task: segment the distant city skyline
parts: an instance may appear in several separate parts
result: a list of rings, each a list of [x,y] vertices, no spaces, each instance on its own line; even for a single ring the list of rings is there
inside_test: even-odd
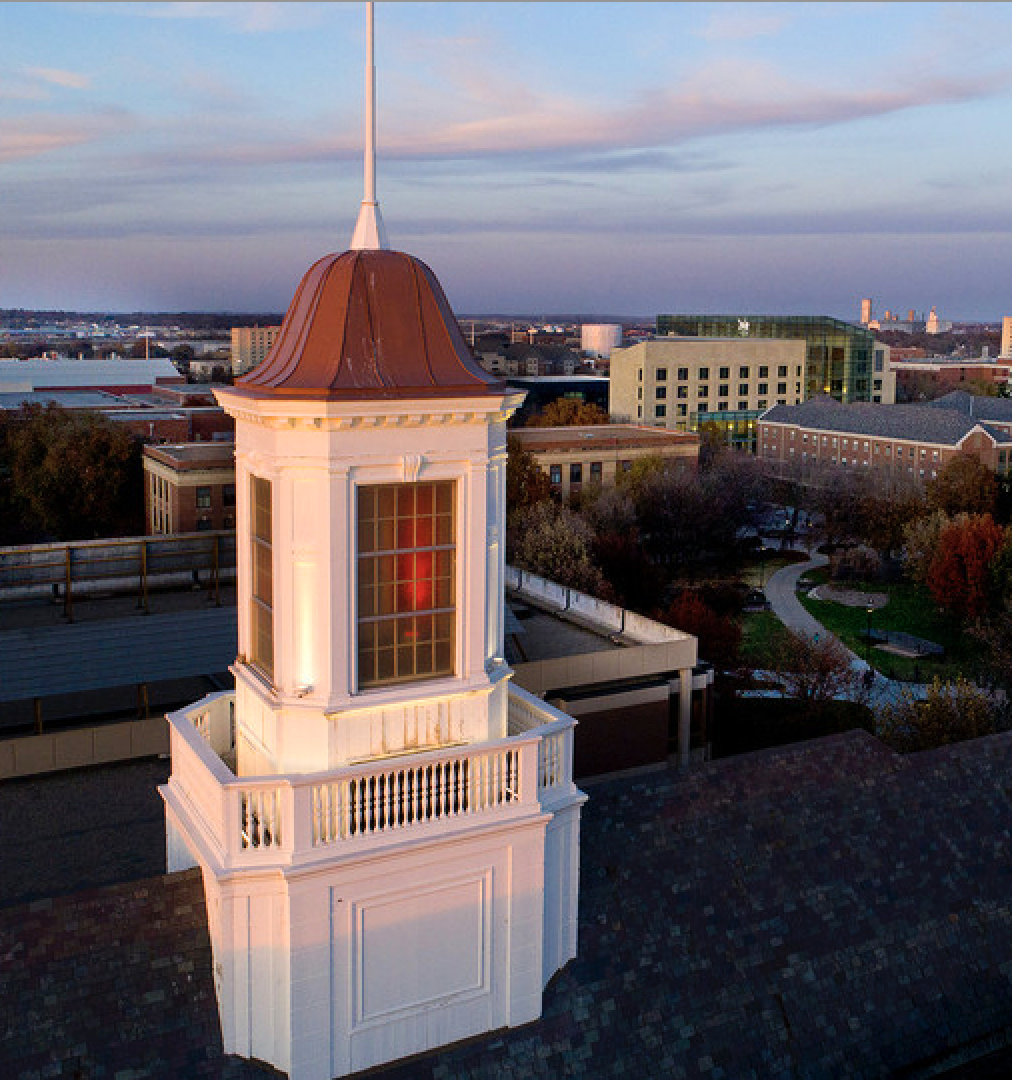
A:
[[[1012,154],[1006,135],[1012,101],[1012,4],[380,3],[376,4],[378,192],[391,245],[430,264],[457,313],[597,313],[634,318],[665,312],[812,313],[858,321],[862,297],[873,297],[876,313],[936,310],[946,321],[999,321],[1012,307],[1012,200],[1007,196]],[[347,248],[362,194],[364,3],[290,4],[14,3],[0,8],[0,307],[81,311],[284,312],[305,269],[320,256]]]

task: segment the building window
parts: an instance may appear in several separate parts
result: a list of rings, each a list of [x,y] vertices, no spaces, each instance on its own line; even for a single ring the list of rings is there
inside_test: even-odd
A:
[[[730,379],[730,367],[721,367],[719,370],[719,379]]]
[[[656,375],[655,377],[657,381],[666,381],[667,375],[667,368],[658,368],[656,371]]]
[[[678,399],[683,400],[687,399],[688,395],[688,386],[681,385],[676,388],[676,395]]]
[[[272,681],[274,673],[273,620],[272,486],[269,480],[251,475],[251,557],[252,577],[251,600],[251,663]]]
[[[210,517],[202,516],[197,520],[196,527],[197,531],[210,531],[212,527],[212,523]]]
[[[748,408],[748,404],[747,400],[739,400],[737,407],[738,411],[746,411]]]
[[[747,383],[740,383],[738,390],[739,396],[746,397],[749,393],[749,388]]]
[[[582,464],[575,463],[570,465],[569,475],[570,483],[573,484],[580,484],[582,481]]]
[[[757,393],[764,396],[768,394],[768,383],[759,383],[757,389]]]
[[[657,387],[655,393],[656,399],[661,400],[666,399],[666,387]],[[684,389],[683,387],[678,387],[679,397]]]
[[[550,481],[552,485],[561,485],[562,481],[562,466],[559,464],[552,464],[550,467]]]
[[[718,397],[723,398],[728,397],[729,393],[729,388],[727,384],[722,384],[718,386]]]
[[[745,379],[749,378],[749,368],[746,366],[740,366],[739,369],[739,379]]]
[[[602,462],[590,462],[590,481],[593,483],[601,483],[602,479]]]
[[[784,381],[777,384],[777,394],[786,395],[787,391],[787,385]]]
[[[676,413],[678,417],[687,417],[687,406],[684,404],[679,404],[676,408]]]
[[[787,365],[778,365],[778,378],[786,378],[787,374]]]
[[[666,418],[666,406],[662,405],[657,405],[655,408],[655,414],[657,418]]]
[[[454,483],[450,481],[361,486],[357,490],[358,646],[358,684],[360,689],[454,673],[455,611],[455,536]]]
[[[706,399],[708,396],[708,386],[704,385],[699,385],[697,389],[697,395],[699,399]]]
[[[699,367],[697,374],[697,378],[702,381],[708,380],[709,376],[709,367]]]
[[[223,499],[223,506],[228,507],[234,507],[236,503],[236,490],[234,482],[223,485],[222,491]]]
[[[677,379],[680,381],[687,381],[689,378],[689,369],[685,367],[677,369]]]
[[[759,368],[759,378],[764,379],[768,378],[768,366],[760,365]]]
[[[209,509],[211,506],[211,486],[198,486],[196,489],[196,509]]]

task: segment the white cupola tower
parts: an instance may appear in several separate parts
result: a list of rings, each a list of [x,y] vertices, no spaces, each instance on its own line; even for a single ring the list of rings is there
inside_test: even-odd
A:
[[[303,276],[269,357],[217,397],[236,422],[238,641],[234,693],[216,694],[169,717],[173,773],[164,788],[170,871],[199,864],[203,874],[225,1051],[263,1059],[300,1080],[325,1080],[540,1016],[542,987],[576,951],[580,794],[571,780],[573,720],[511,685],[503,651],[503,536],[507,419],[523,398],[475,364],[435,275],[415,257],[386,249],[372,175],[372,12],[369,4],[367,188],[351,251],[322,258]]]
[[[239,651],[236,667],[238,773],[313,772],[380,756],[503,738],[507,735],[506,670],[503,659],[503,557],[501,536],[505,482],[506,420],[522,399],[474,364],[436,279],[422,263],[402,253],[380,250],[329,255],[313,266],[300,284],[272,352],[260,367],[217,395],[236,423]]]

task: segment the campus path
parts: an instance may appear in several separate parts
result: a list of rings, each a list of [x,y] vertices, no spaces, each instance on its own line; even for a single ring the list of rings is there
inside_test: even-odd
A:
[[[797,597],[797,584],[806,572],[827,565],[828,557],[820,553],[816,553],[804,562],[789,564],[775,571],[767,581],[765,591],[773,612],[788,629],[810,640],[824,640],[831,637],[840,643],[850,656],[853,669],[863,674],[869,671],[870,665],[851,650],[808,612]],[[896,701],[904,689],[919,697],[925,695],[926,687],[921,684],[906,683],[887,678],[871,668],[873,675],[869,703],[873,706]]]

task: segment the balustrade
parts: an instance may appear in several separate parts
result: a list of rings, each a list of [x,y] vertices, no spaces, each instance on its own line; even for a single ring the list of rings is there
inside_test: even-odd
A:
[[[520,796],[520,755],[517,749],[502,749],[492,752],[470,752],[420,764],[400,764],[380,770],[359,771],[338,781],[313,785],[311,795],[313,820],[312,841],[314,846],[450,818],[480,814],[518,800]]]
[[[233,694],[215,694],[171,716],[173,770],[168,789],[180,792],[180,803],[196,815],[205,836],[227,864],[311,858],[315,850],[339,843],[380,842],[409,830],[433,829],[536,810],[541,793],[561,794],[571,788],[572,720],[516,687],[510,689],[510,737],[502,742],[450,748],[341,768],[327,774],[275,777],[236,777],[224,763],[234,742]]]

